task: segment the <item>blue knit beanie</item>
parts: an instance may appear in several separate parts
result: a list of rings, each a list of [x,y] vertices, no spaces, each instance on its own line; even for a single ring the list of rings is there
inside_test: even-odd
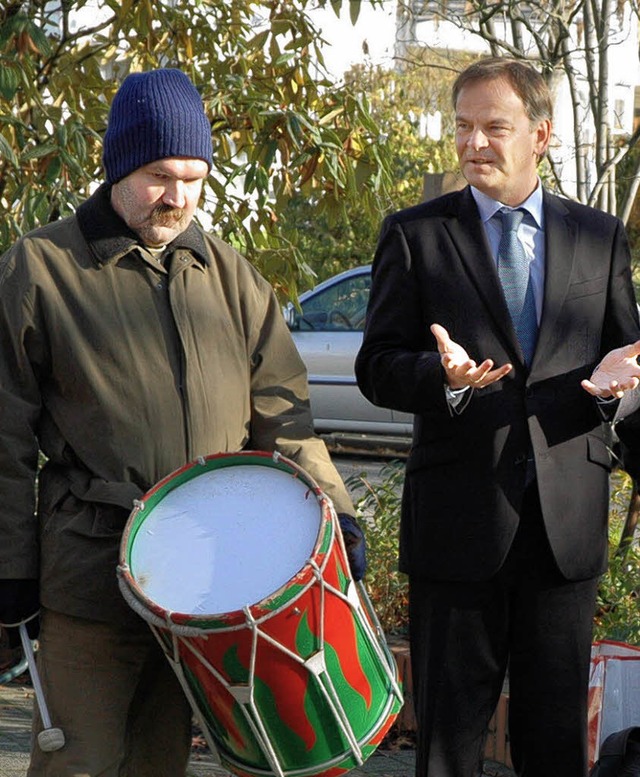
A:
[[[107,183],[113,184],[146,164],[161,159],[175,157],[203,159],[211,170],[212,164],[211,126],[204,112],[202,100],[197,90],[185,73],[176,69],[158,69],[153,71],[130,74],[124,81],[114,97],[109,114],[108,124],[103,143],[103,160]]]

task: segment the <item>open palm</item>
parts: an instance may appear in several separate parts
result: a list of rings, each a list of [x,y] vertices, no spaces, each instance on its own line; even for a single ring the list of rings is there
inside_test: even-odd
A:
[[[640,384],[640,366],[636,358],[640,355],[640,340],[634,343],[612,350],[606,355],[594,371],[589,380],[584,380],[581,385],[592,395],[605,398],[612,397],[621,398],[625,391],[634,390]]]

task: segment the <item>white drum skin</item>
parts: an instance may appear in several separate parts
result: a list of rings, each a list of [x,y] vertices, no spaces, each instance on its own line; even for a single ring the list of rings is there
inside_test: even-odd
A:
[[[176,487],[146,516],[131,548],[131,572],[138,585],[147,597],[165,610],[196,615],[231,612],[260,601],[287,583],[306,563],[312,554],[321,525],[321,512],[317,499],[304,482],[279,469],[241,464],[207,471]]]

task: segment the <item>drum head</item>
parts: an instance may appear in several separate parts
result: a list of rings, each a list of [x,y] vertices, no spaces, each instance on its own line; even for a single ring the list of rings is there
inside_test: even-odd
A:
[[[228,613],[259,602],[277,591],[302,569],[312,555],[321,525],[321,507],[310,486],[287,471],[267,466],[238,464],[210,470],[175,486],[145,516],[131,547],[130,560],[131,574],[146,596],[164,610],[195,615]]]

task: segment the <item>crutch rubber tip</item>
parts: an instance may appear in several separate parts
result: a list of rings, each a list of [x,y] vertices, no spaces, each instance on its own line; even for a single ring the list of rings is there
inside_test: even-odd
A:
[[[38,735],[37,739],[40,749],[44,752],[50,752],[59,750],[63,748],[65,744],[65,739],[63,731],[59,728],[49,728],[47,729],[43,729]]]

